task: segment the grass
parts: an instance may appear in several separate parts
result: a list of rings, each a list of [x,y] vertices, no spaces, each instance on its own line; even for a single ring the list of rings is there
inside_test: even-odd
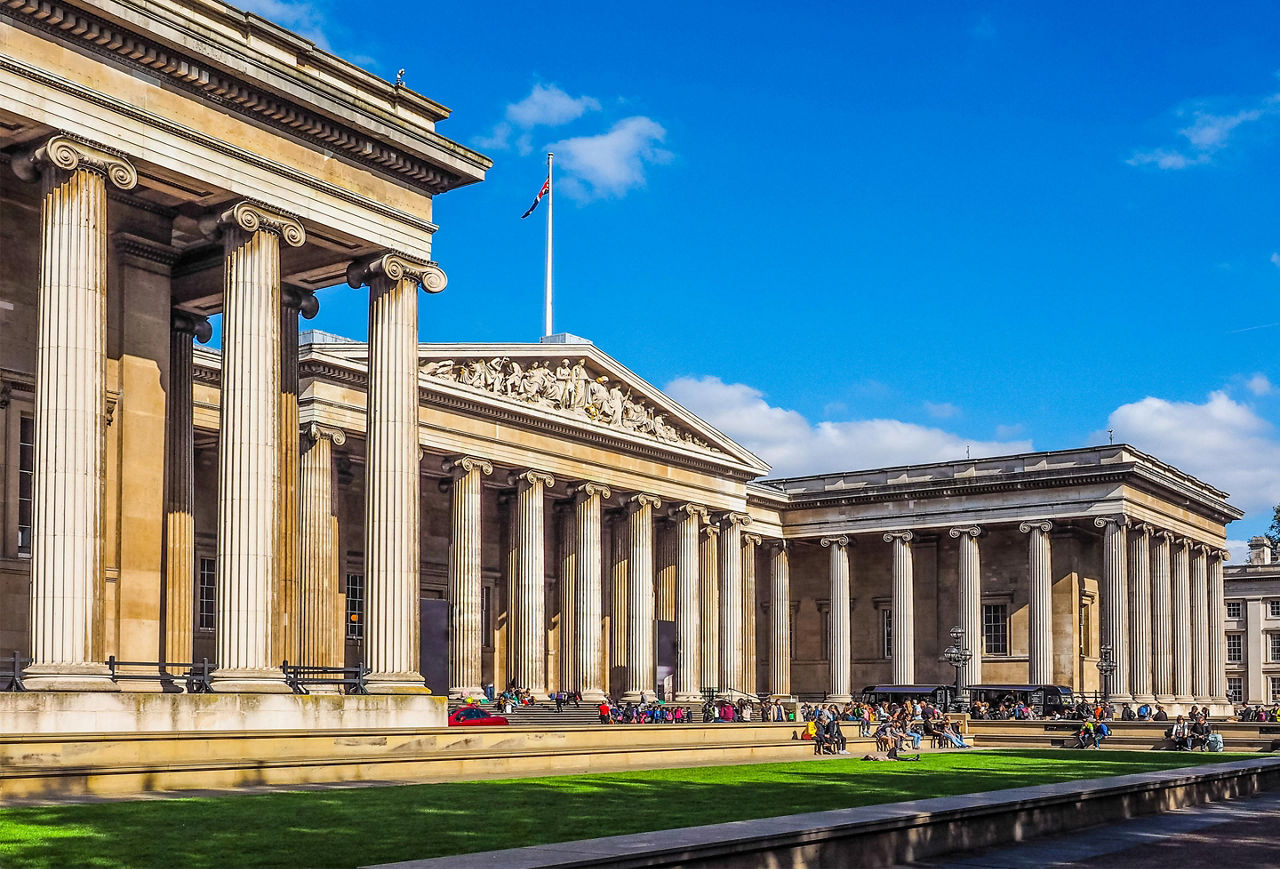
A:
[[[1111,751],[1011,750],[925,754],[919,763],[870,763],[850,758],[805,762],[674,769],[553,777],[0,809],[0,865],[5,867],[288,866],[343,867],[949,795],[1179,767],[1235,759],[1230,755]]]

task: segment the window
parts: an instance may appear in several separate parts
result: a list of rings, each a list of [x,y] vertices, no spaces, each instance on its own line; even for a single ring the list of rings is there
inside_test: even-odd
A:
[[[1240,663],[1243,659],[1243,635],[1238,633],[1228,633],[1226,636],[1226,661],[1229,663]]]
[[[1273,618],[1280,618],[1280,599],[1269,601],[1269,615]]]
[[[1273,663],[1280,663],[1280,632],[1268,633],[1270,654],[1269,660]]]
[[[1270,677],[1270,703],[1280,703],[1280,677]]]
[[[983,654],[1001,656],[1008,655],[1008,621],[1006,604],[982,605],[983,627]]]
[[[215,614],[216,562],[214,558],[200,557],[198,567],[197,610],[197,626],[200,631],[212,632],[215,628]]]
[[[19,422],[18,513],[18,553],[20,557],[29,557],[31,553],[34,470],[34,418],[29,416],[21,416]]]
[[[1226,601],[1226,618],[1231,619],[1240,619],[1242,616],[1242,604],[1238,601]]]
[[[1239,704],[1244,702],[1243,691],[1243,677],[1227,677],[1227,700],[1232,703]]]
[[[364,576],[359,574],[348,574],[346,578],[346,623],[345,635],[348,640],[362,640],[363,633]]]
[[[885,609],[882,611],[883,625],[883,657],[887,659],[892,657],[892,609]]]

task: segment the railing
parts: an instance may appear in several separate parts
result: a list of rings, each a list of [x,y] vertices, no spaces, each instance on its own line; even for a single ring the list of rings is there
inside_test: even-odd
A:
[[[211,667],[208,658],[202,658],[200,663],[144,661],[120,661],[113,655],[108,657],[107,663],[112,681],[159,681],[162,685],[176,688],[179,681],[185,683],[185,692],[191,694],[202,693],[214,693],[210,677]],[[141,673],[129,672],[125,668],[154,668],[156,672]]]
[[[361,662],[353,667],[328,667],[308,665],[290,665],[286,659],[282,664],[285,681],[295,694],[311,694],[306,686],[327,685],[341,686],[347,694],[368,695],[366,683],[371,670]]]
[[[8,679],[4,692],[18,692],[26,690],[22,680],[22,675],[25,669],[25,665],[32,663],[32,659],[23,656],[15,650],[8,659],[9,665],[7,669],[0,669],[0,682]]]

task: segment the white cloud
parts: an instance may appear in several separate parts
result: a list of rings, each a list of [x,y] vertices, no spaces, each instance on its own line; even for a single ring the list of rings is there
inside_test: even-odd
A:
[[[1192,122],[1176,131],[1187,143],[1179,148],[1159,148],[1135,151],[1126,162],[1133,166],[1153,165],[1161,170],[1178,170],[1210,163],[1218,152],[1226,148],[1233,133],[1238,128],[1275,113],[1280,102],[1280,95],[1272,95],[1262,99],[1256,106],[1227,113],[1216,113],[1197,108],[1189,110]],[[1179,110],[1177,114],[1181,116],[1188,114],[1188,110]]]
[[[645,186],[645,170],[649,165],[666,163],[672,159],[672,153],[658,146],[665,140],[666,130],[647,116],[635,116],[618,121],[607,133],[566,139],[550,146],[567,175],[566,182],[561,189],[573,198],[584,200],[621,196],[630,189]]]
[[[1011,440],[1024,433],[1025,429],[1025,425],[1021,423],[1006,425],[997,425],[995,429],[995,435],[998,440]]]
[[[1280,268],[1280,252],[1273,252],[1270,257],[1270,262]]]
[[[727,384],[715,376],[677,378],[666,385],[665,392],[772,465],[774,477],[964,459],[967,448],[974,458],[1030,451],[1031,441],[972,441],[942,429],[888,419],[823,421],[813,424],[798,412],[770,405],[762,392],[744,384]]]
[[[1271,394],[1274,390],[1274,387],[1266,376],[1261,373],[1256,373],[1246,381],[1246,388],[1256,396],[1263,396]]]
[[[555,85],[535,84],[528,96],[518,102],[509,104],[506,110],[506,120],[524,130],[537,126],[558,126],[577,119],[589,111],[598,111],[601,107],[599,101],[589,96],[572,97]]]
[[[960,408],[953,404],[948,402],[937,403],[929,401],[923,401],[923,407],[928,414],[933,417],[939,419],[946,419],[955,417],[960,414]]]
[[[1234,540],[1228,539],[1226,544],[1229,555],[1228,561],[1235,565],[1243,565],[1248,563],[1249,548],[1247,540]]]
[[[233,0],[234,4],[243,10],[256,14],[276,24],[291,30],[310,40],[323,50],[330,51],[331,47],[324,33],[325,16],[316,3],[299,0]]]
[[[1280,502],[1280,445],[1271,423],[1259,416],[1251,406],[1233,400],[1223,391],[1214,391],[1202,403],[1178,402],[1152,397],[1118,407],[1108,418],[1108,424],[1115,432],[1116,441],[1129,443],[1230,494],[1232,503],[1254,516],[1269,516],[1272,506]],[[1101,440],[1105,433],[1095,433],[1095,440]]]

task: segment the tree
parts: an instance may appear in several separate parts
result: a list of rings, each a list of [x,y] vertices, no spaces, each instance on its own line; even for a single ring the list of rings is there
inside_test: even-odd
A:
[[[1267,532],[1265,535],[1271,545],[1273,551],[1280,546],[1280,505],[1276,505],[1273,509],[1273,515],[1271,523]]]

